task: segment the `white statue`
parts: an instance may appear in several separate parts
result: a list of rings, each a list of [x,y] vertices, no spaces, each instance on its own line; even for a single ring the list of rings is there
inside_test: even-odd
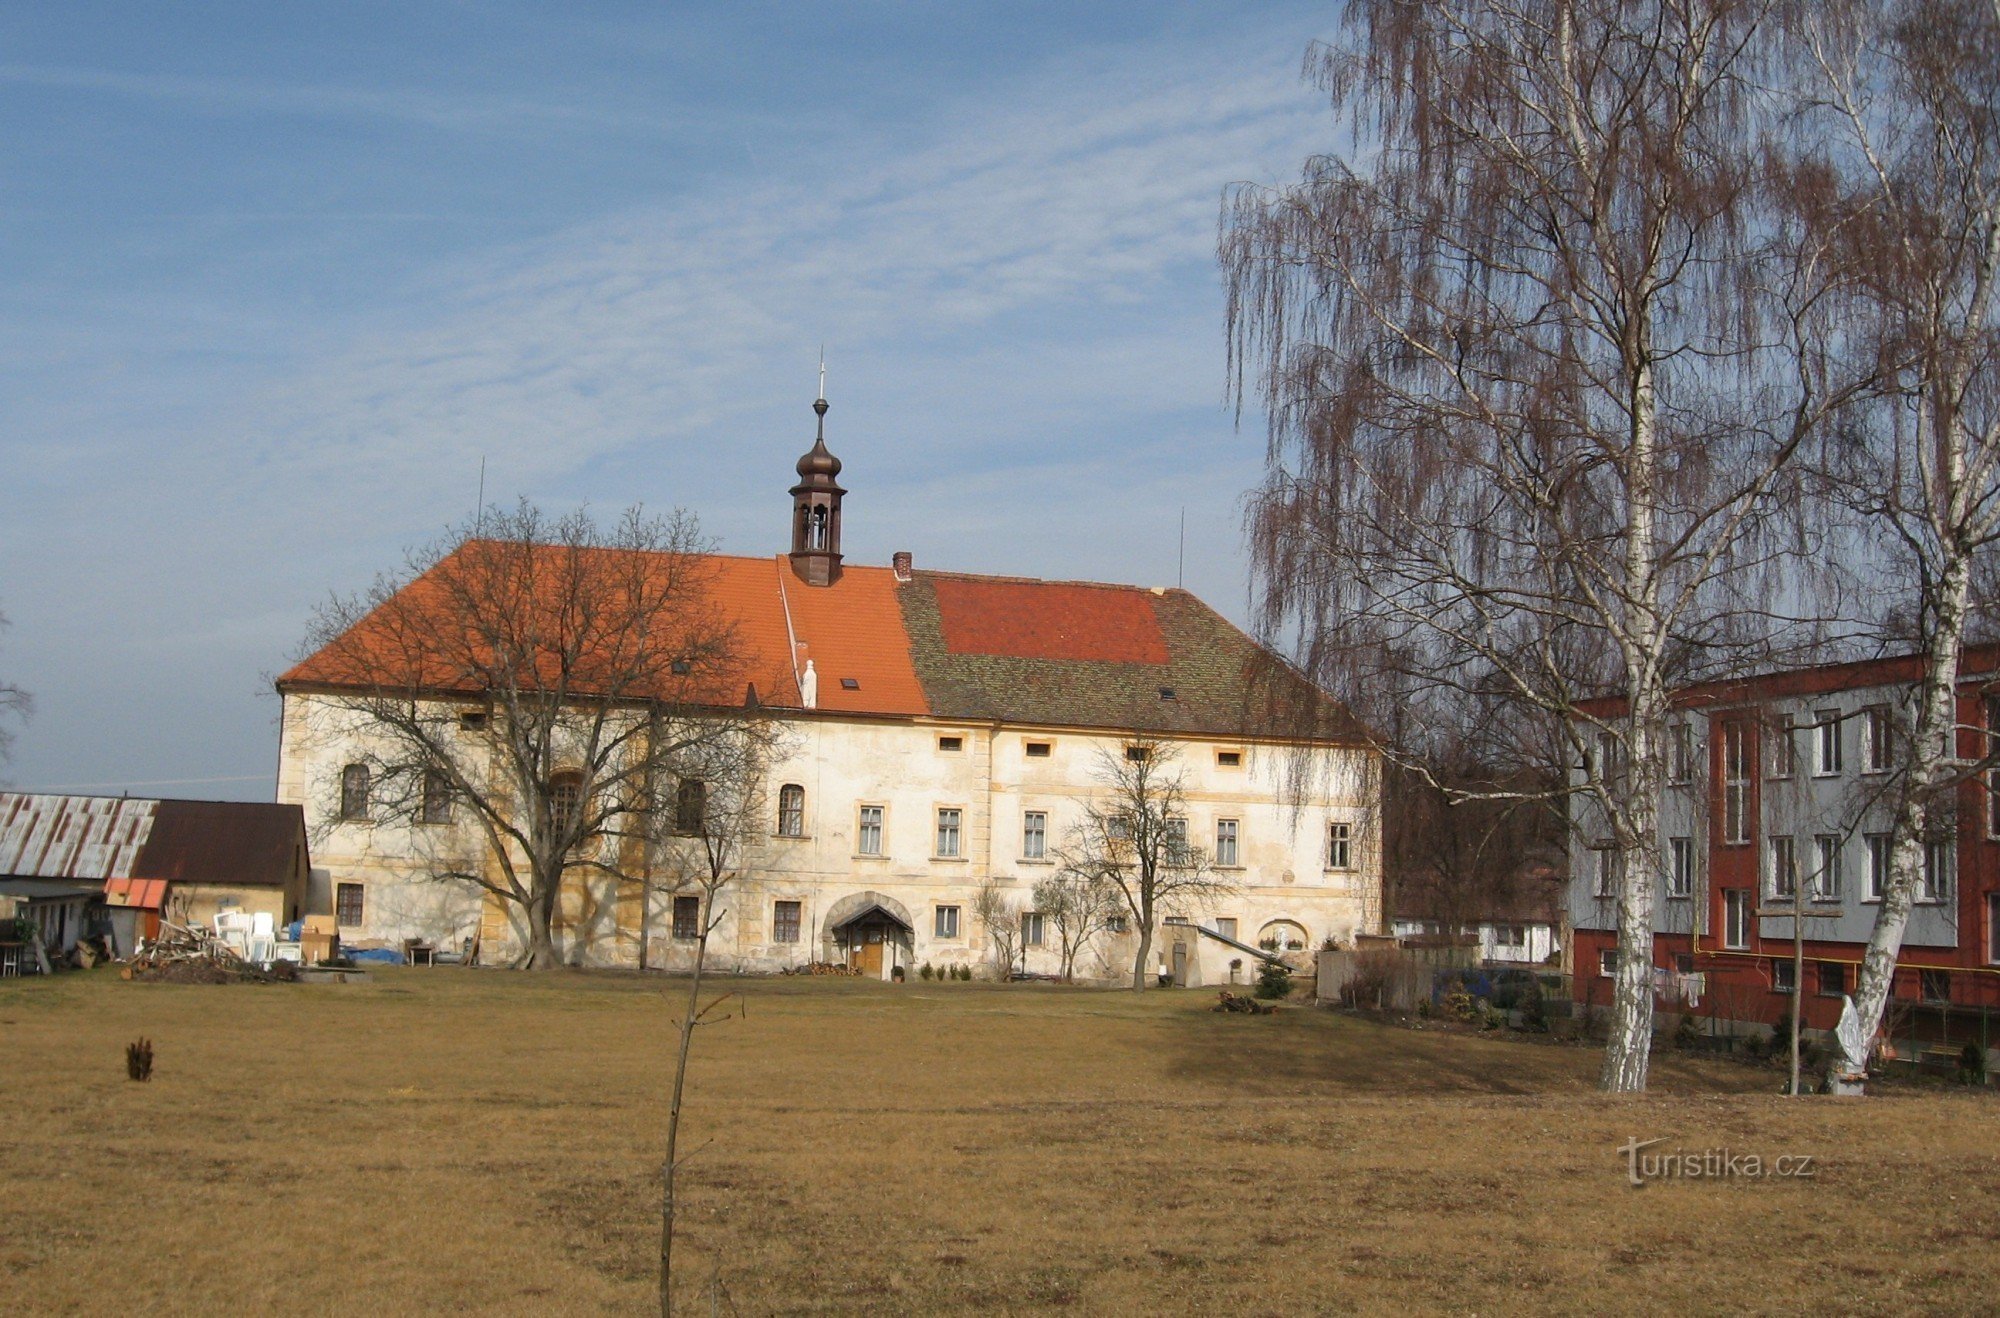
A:
[[[800,680],[800,690],[803,707],[807,709],[815,709],[817,705],[817,693],[818,681],[813,659],[808,659],[803,676]]]
[[[1835,1032],[1842,1054],[1842,1070],[1844,1075],[1858,1078],[1865,1075],[1868,1061],[1868,1040],[1851,996],[1843,994],[1843,1009]]]

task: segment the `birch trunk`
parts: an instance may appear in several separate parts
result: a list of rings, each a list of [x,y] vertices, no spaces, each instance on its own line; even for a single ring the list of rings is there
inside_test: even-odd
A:
[[[1950,741],[1955,741],[1957,680],[1971,580],[1970,556],[1950,560],[1939,586],[1936,623],[1927,644],[1915,726],[1906,769],[1899,786],[1892,828],[1890,873],[1864,955],[1853,999],[1863,1038],[1873,1042],[1881,1026],[1907,926],[1922,877],[1929,804],[1952,777]]]

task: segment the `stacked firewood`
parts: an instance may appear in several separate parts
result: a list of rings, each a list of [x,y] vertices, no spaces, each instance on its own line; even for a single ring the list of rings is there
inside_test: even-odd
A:
[[[1220,992],[1217,1005],[1211,1009],[1216,1012],[1262,1015],[1273,1014],[1276,1009],[1275,1004],[1247,996],[1234,994],[1226,990]]]
[[[207,929],[162,920],[158,936],[144,942],[121,972],[121,978],[196,983],[223,983],[244,980],[268,981],[279,977],[248,962]]]

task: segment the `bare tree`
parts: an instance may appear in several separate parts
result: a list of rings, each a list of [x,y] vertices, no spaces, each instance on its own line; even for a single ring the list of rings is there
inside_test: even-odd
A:
[[[1462,751],[1442,750],[1419,770],[1405,765],[1392,767],[1385,776],[1383,811],[1385,819],[1385,902],[1393,916],[1417,913],[1446,922],[1454,931],[1516,909],[1542,907],[1559,900],[1568,830],[1556,807],[1562,783],[1519,770],[1500,774]]]
[[[728,912],[717,904],[725,889],[740,875],[759,838],[768,831],[766,779],[778,742],[778,733],[767,719],[752,717],[720,725],[711,736],[684,745],[674,759],[675,783],[671,808],[653,813],[662,827],[656,839],[666,886],[676,904],[689,903],[690,909],[673,911],[673,936],[693,935],[694,953],[676,1047],[663,1168],[659,1295],[662,1318],[670,1318],[672,1249],[674,1240],[680,1128],[688,1060],[696,1028],[720,1020],[713,1013],[729,994],[703,1005],[700,1001],[709,938]]]
[[[16,683],[0,681],[0,762],[10,757],[15,733],[8,725],[11,720],[18,719],[24,721],[32,713],[33,703],[31,695]],[[9,624],[4,613],[0,613],[0,631],[4,631]]]
[[[1768,604],[1779,582],[1812,560],[1811,521],[1799,518],[1794,456],[1852,389],[1826,359],[1830,254],[1822,236],[1777,214],[1767,184],[1764,73],[1776,0],[1351,0],[1340,39],[1308,56],[1350,145],[1280,190],[1239,189],[1225,206],[1222,240],[1235,394],[1260,396],[1271,437],[1266,479],[1249,516],[1264,633],[1378,727],[1384,698],[1400,700],[1420,744],[1495,717],[1532,766],[1554,745],[1622,860],[1614,1018],[1601,1079],[1613,1091],[1644,1088],[1652,1026],[1652,925],[1669,688],[1768,658],[1795,634]]]
[[[1995,0],[1831,0],[1810,8],[1795,49],[1819,83],[1813,112],[1800,118],[1801,135],[1814,146],[1809,160],[1859,253],[1851,291],[1851,350],[1879,365],[1883,386],[1866,411],[1829,446],[1834,488],[1874,543],[1875,595],[1892,606],[1894,641],[1916,645],[1922,674],[1899,728],[1889,879],[1877,911],[1853,1000],[1867,1039],[1881,1024],[1911,907],[1923,878],[1926,842],[1952,808],[1956,788],[1990,751],[1962,756],[1956,707],[1961,660],[1977,597],[2000,537],[2000,3]]]
[[[998,979],[1003,982],[1012,979],[1017,965],[1021,944],[1019,913],[1008,893],[995,882],[989,879],[981,885],[975,896],[972,907],[973,916],[983,928],[993,953]]]
[[[1034,906],[1054,934],[1059,958],[1059,978],[1062,983],[1072,983],[1075,963],[1078,957],[1124,908],[1116,889],[1101,873],[1064,867],[1033,885]]]
[[[1116,904],[1132,920],[1137,936],[1132,988],[1141,992],[1149,986],[1154,929],[1167,917],[1185,915],[1233,890],[1216,872],[1206,851],[1190,842],[1187,826],[1187,796],[1179,744],[1148,734],[1136,734],[1119,746],[1100,749],[1097,777],[1100,792],[1087,802],[1082,818],[1074,824],[1054,856],[1063,873],[1101,884],[1116,894]]]
[[[517,965],[546,969],[559,963],[553,930],[568,876],[610,889],[642,880],[655,855],[660,782],[677,780],[677,765],[736,735],[756,711],[744,708],[744,661],[733,625],[711,597],[704,543],[692,518],[629,512],[606,528],[581,511],[551,520],[525,501],[511,512],[495,510],[439,546],[411,553],[404,573],[382,579],[360,596],[333,598],[316,615],[308,657],[281,682],[281,689],[309,697],[305,736],[326,739],[351,757],[339,781],[326,783],[328,827],[355,814],[409,824],[432,878],[481,890],[504,902],[526,933]]]

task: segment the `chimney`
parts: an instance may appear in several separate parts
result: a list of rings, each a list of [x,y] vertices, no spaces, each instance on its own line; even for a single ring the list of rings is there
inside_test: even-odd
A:
[[[912,578],[913,557],[911,551],[895,551],[892,556],[892,563],[895,579],[899,582],[909,582]]]

